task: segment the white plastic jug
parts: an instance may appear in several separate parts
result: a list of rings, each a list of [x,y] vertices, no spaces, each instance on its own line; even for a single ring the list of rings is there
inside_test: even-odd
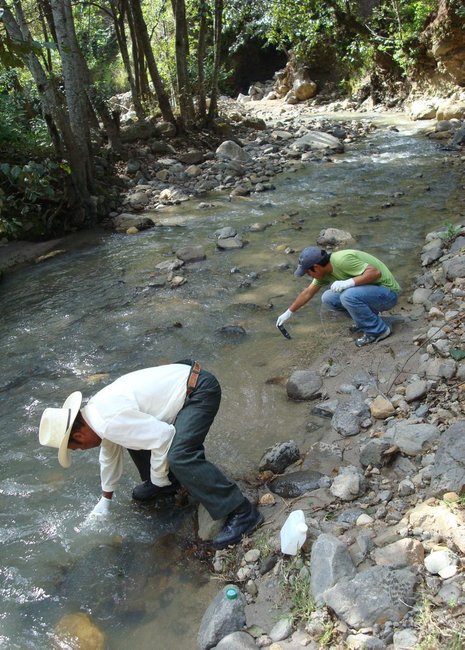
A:
[[[308,528],[305,522],[304,512],[301,510],[296,510],[291,512],[280,531],[281,549],[282,553],[290,555],[296,555],[299,550],[304,543],[305,542]]]

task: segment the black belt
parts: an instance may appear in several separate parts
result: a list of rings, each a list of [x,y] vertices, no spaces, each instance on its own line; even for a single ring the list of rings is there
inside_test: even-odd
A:
[[[195,361],[192,366],[187,382],[187,395],[190,395],[194,390],[197,384],[197,383],[201,369],[200,362]]]

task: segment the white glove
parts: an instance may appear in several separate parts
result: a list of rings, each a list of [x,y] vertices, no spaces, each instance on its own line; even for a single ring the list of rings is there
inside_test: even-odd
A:
[[[332,290],[331,291],[339,293],[345,290],[354,286],[355,286],[355,282],[354,282],[353,278],[350,278],[346,280],[341,280],[333,282],[330,288]]]
[[[279,316],[276,323],[276,327],[283,325],[283,323],[287,321],[293,314],[293,312],[288,309],[288,310]]]
[[[110,515],[111,503],[111,499],[103,496],[101,498],[89,515],[89,517],[104,517]]]

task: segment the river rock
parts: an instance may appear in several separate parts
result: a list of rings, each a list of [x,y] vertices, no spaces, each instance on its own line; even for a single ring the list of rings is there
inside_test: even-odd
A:
[[[288,466],[300,459],[300,451],[297,445],[293,440],[281,443],[277,443],[266,450],[259,464],[259,470],[262,471],[269,470],[276,474],[282,473]]]
[[[423,380],[417,380],[412,382],[406,386],[405,399],[408,403],[415,401],[422,398],[426,394],[428,386],[427,382]]]
[[[430,492],[436,496],[441,496],[446,492],[454,492],[461,494],[465,487],[465,420],[459,420],[443,433],[436,453],[431,476]]]
[[[168,273],[180,268],[184,265],[184,261],[178,258],[172,260],[165,260],[155,265],[154,269],[155,271]]]
[[[157,134],[157,129],[154,123],[148,120],[141,120],[136,123],[126,126],[122,126],[120,130],[121,143],[131,143],[140,140],[148,140],[155,137]]]
[[[418,374],[423,375],[430,379],[436,380],[440,378],[450,379],[455,376],[457,368],[456,362],[452,359],[444,359],[435,357],[419,365],[418,370]],[[437,341],[437,345],[441,345],[439,341]]]
[[[231,237],[235,237],[237,235],[237,231],[234,227],[227,226],[220,229],[216,230],[214,234],[217,239],[226,239]]]
[[[304,101],[311,98],[315,96],[317,92],[317,86],[315,82],[311,81],[304,81],[296,80],[292,89],[296,98],[299,102]]]
[[[330,489],[331,494],[344,501],[351,501],[364,493],[366,481],[364,477],[355,466],[348,466],[346,467],[341,467],[338,474],[334,479]]]
[[[464,145],[465,143],[465,127],[461,127],[463,128],[458,129],[454,135],[451,144],[452,147],[460,147]]]
[[[295,140],[295,142],[291,145],[291,149],[297,150],[306,149],[327,149],[336,153],[342,153],[344,150],[344,146],[341,141],[328,133],[317,131],[310,131],[303,136]]]
[[[408,455],[415,455],[423,453],[439,439],[440,435],[440,431],[435,425],[429,424],[413,424],[398,422],[387,432],[392,436],[393,442],[404,453]]]
[[[131,227],[136,227],[139,231],[154,227],[155,224],[153,220],[146,216],[140,214],[128,213],[122,213],[114,218],[113,223],[114,227],[117,232],[125,232]]]
[[[377,565],[386,565],[395,568],[402,568],[414,565],[422,565],[424,558],[424,548],[422,543],[417,540],[410,538],[405,538],[392,543],[380,548],[375,549],[373,553],[373,558]]]
[[[451,566],[457,566],[458,557],[448,549],[440,549],[431,552],[425,559],[424,562],[425,566],[429,573],[441,575],[443,571],[448,569]]]
[[[220,159],[228,159],[240,161],[246,161],[250,160],[249,154],[239,145],[233,141],[229,140],[224,142],[216,149],[216,157]]]
[[[252,636],[246,632],[238,631],[227,635],[216,645],[214,650],[249,650],[256,649],[257,646]]]
[[[320,481],[324,475],[317,471],[311,470],[303,470],[298,472],[292,472],[279,477],[269,483],[269,487],[272,492],[284,498],[295,498],[320,487]]]
[[[353,564],[348,550],[346,545],[333,535],[323,533],[317,537],[312,546],[310,565],[310,575],[311,573],[310,586],[312,595],[317,605],[321,605],[324,601],[323,594],[326,590],[334,586],[340,579],[353,577],[356,573],[356,569]]]
[[[437,120],[449,120],[454,118],[461,119],[465,118],[465,102],[449,98],[441,100],[440,101],[437,108],[436,117]]]
[[[178,249],[175,251],[176,257],[177,257],[184,262],[192,262],[204,260],[206,259],[206,255],[203,246],[199,245],[189,245]]]
[[[242,326],[238,325],[225,325],[218,329],[217,332],[223,335],[234,337],[240,337],[248,335],[246,331]]]
[[[385,650],[386,646],[384,642],[377,637],[366,634],[360,633],[358,634],[349,634],[346,639],[346,646],[348,650]]]
[[[315,372],[311,370],[294,371],[288,381],[286,386],[288,398],[292,400],[311,400],[316,399],[321,396],[321,390],[323,383],[321,377]]]
[[[347,402],[340,403],[337,408],[330,423],[335,431],[344,437],[354,436],[360,432],[361,424],[365,419],[370,417],[370,411],[367,405],[359,399],[355,398]]]
[[[443,254],[444,243],[442,239],[437,238],[428,243],[423,249],[421,255],[421,262],[423,266],[428,266],[440,258]]]
[[[413,304],[424,305],[427,310],[431,304],[430,298],[431,294],[431,289],[427,288],[420,287],[415,290],[412,296],[412,300]]]
[[[246,622],[245,609],[246,602],[245,598],[239,589],[234,585],[227,585],[220,590],[208,607],[203,617],[201,622],[197,641],[199,650],[209,650],[218,644],[221,639],[234,632],[241,631]],[[225,594],[229,588],[233,588],[237,593],[237,597],[233,599],[228,599]]]
[[[371,415],[376,419],[385,419],[395,413],[395,408],[390,401],[382,395],[378,395],[373,401],[370,406]]]
[[[197,533],[199,538],[204,541],[213,539],[222,529],[226,519],[224,518],[214,520],[202,504],[199,504],[197,513],[198,527],[198,531]]]
[[[244,243],[239,234],[234,237],[225,238],[221,239],[218,239],[216,243],[217,248],[221,250],[230,250],[243,248]]]
[[[79,648],[79,650],[105,650],[106,646],[105,637],[103,633],[95,624],[88,615],[81,612],[66,615],[61,618],[55,628],[55,633],[61,647],[66,647]]]
[[[385,453],[392,447],[392,439],[384,437],[382,438],[373,438],[369,440],[361,446],[359,458],[360,464],[364,467],[368,467],[369,465],[380,468],[386,463],[386,457]]]
[[[465,278],[465,255],[458,255],[444,262],[443,266],[444,268],[447,279],[451,280],[455,280],[457,278]]]
[[[335,228],[326,228],[321,230],[317,238],[316,242],[318,246],[339,249],[347,248],[350,245],[355,244],[355,240],[350,232]]]
[[[436,116],[437,106],[437,102],[430,100],[415,100],[410,106],[410,115],[413,120],[419,120],[434,119]]]
[[[322,402],[313,407],[311,413],[314,415],[322,417],[329,418],[333,416],[336,410],[340,400],[335,399],[333,400],[327,400],[324,402]]]
[[[279,620],[273,627],[270,631],[269,636],[272,641],[277,642],[288,638],[292,632],[293,626],[293,622],[292,617],[288,616]]]
[[[428,531],[436,534],[446,539],[451,538],[453,542],[462,553],[465,553],[465,518],[461,510],[454,511],[443,503],[430,500],[430,502],[421,503],[412,510],[409,514],[408,521],[410,526],[414,529],[418,529]]]
[[[188,165],[197,165],[203,162],[205,158],[205,154],[201,151],[197,150],[191,150],[184,153],[177,154],[177,159],[182,163]]]
[[[407,628],[406,629],[400,630],[395,631],[393,637],[393,650],[415,650],[418,646],[418,633],[415,629]]]
[[[395,622],[401,621],[414,602],[413,593],[416,580],[415,575],[408,569],[392,569],[385,567],[374,567],[356,575],[352,578],[343,578],[333,587],[323,593],[324,602],[350,627],[358,630],[364,627],[383,624],[389,620]]]

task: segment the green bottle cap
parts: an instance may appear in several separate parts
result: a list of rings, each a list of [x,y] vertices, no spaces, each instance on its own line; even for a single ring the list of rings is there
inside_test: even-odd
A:
[[[235,588],[231,587],[226,590],[226,597],[227,599],[232,600],[236,599],[238,594],[237,590]]]

